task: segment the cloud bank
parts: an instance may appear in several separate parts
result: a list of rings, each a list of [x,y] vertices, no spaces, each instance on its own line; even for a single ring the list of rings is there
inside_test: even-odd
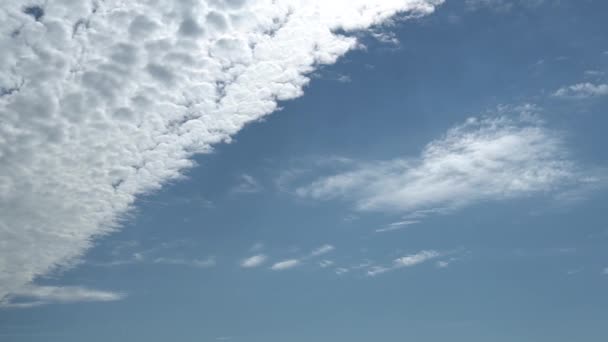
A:
[[[330,64],[357,45],[356,38],[339,33],[368,28],[404,11],[419,15],[430,14],[442,0],[298,0],[118,1],[31,0],[27,5],[18,0],[4,0],[0,5],[0,125],[0,298],[18,291],[38,276],[72,264],[91,244],[92,239],[110,232],[120,226],[120,218],[133,204],[137,195],[155,190],[169,180],[178,178],[182,170],[192,166],[191,154],[210,151],[213,144],[227,141],[246,124],[272,112],[277,108],[277,102],[300,96],[311,72],[320,64]]]

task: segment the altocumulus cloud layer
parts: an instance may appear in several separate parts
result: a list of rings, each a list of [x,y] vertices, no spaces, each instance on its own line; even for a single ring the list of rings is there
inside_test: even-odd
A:
[[[315,65],[331,63],[357,44],[355,38],[337,33],[363,29],[381,22],[404,10],[420,15],[431,13],[442,0],[215,0],[101,1],[63,0],[31,1],[3,0],[0,5],[0,238],[0,298],[19,291],[36,277],[73,262],[90,246],[92,239],[116,229],[119,216],[130,208],[136,195],[159,188],[166,181],[180,176],[180,170],[193,165],[189,158],[194,153],[209,151],[214,143],[226,141],[247,123],[275,111],[278,101],[299,97]]]

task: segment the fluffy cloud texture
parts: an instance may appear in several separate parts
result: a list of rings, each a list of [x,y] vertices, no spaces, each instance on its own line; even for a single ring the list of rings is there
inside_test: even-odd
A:
[[[580,83],[560,88],[554,92],[553,96],[563,98],[583,99],[587,98],[603,96],[608,96],[608,84],[595,84],[587,82],[585,83]]]
[[[535,119],[528,117],[497,116],[489,118],[470,118],[464,123],[449,130],[445,136],[428,144],[418,158],[404,158],[368,163],[360,163],[342,172],[321,178],[296,190],[298,195],[315,199],[328,199],[337,198],[352,201],[358,210],[369,210],[406,213],[408,218],[418,218],[455,209],[480,201],[507,199],[548,192],[579,183],[593,180],[582,177],[574,163],[570,160],[560,134],[549,129]]]
[[[39,0],[24,1],[6,0],[0,3],[0,216],[0,298],[18,291],[38,276],[71,264],[90,246],[93,238],[109,233],[120,225],[120,218],[132,205],[137,195],[157,189],[166,181],[180,176],[180,171],[192,165],[191,154],[209,151],[213,144],[227,141],[246,124],[274,111],[280,101],[300,96],[315,65],[335,63],[336,59],[357,45],[356,38],[339,33],[368,28],[404,11],[421,15],[430,13],[443,0],[182,0],[133,1]]]

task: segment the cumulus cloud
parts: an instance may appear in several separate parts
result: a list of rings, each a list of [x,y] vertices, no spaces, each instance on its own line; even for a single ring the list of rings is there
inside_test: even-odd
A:
[[[260,266],[267,260],[267,256],[262,254],[258,254],[245,259],[241,262],[241,267],[246,268],[252,268]]]
[[[246,124],[272,112],[277,108],[277,102],[300,96],[316,66],[331,63],[357,45],[356,38],[343,33],[368,28],[404,11],[421,15],[431,13],[442,0],[314,0],[298,1],[276,0],[170,1],[78,1],[48,0],[32,10],[24,9],[23,1],[5,0],[0,5],[0,166],[0,298],[18,291],[36,277],[70,265],[90,247],[94,238],[108,233],[120,226],[121,216],[131,208],[137,195],[158,189],[165,181],[178,178],[182,170],[192,166],[191,154],[210,151],[213,144],[227,141]]]
[[[583,99],[594,97],[607,96],[608,94],[608,84],[596,84],[587,82],[585,83],[580,83],[560,88],[553,93],[553,96],[562,98]]]
[[[396,270],[402,268],[411,267],[439,257],[442,255],[438,252],[433,250],[424,250],[417,253],[408,255],[394,260],[392,264],[388,266],[374,266],[370,268],[367,272],[367,276],[373,277],[381,274]]]
[[[300,261],[297,259],[287,259],[289,260],[284,260],[276,263],[272,265],[271,269],[276,271],[280,271],[290,269],[295,267],[299,265]]]
[[[55,304],[79,302],[104,302],[122,300],[126,296],[120,293],[90,289],[84,287],[74,286],[42,286],[28,285],[22,287],[20,290],[12,292],[10,296],[5,297],[3,301],[0,301],[0,308],[25,308],[49,304]]]
[[[378,211],[407,213],[405,218],[410,220],[438,212],[445,212],[481,201],[508,199],[554,191],[579,182],[581,177],[574,163],[570,160],[561,135],[547,128],[535,119],[519,117],[498,116],[486,118],[470,118],[464,123],[449,130],[445,136],[428,144],[419,157],[363,163],[339,173],[322,177],[313,182],[298,188],[296,192],[299,196],[324,200],[336,198],[353,202],[357,210]]]

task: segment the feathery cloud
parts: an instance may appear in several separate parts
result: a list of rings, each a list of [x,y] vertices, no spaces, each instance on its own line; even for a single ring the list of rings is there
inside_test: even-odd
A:
[[[583,177],[569,157],[561,135],[547,128],[540,122],[530,119],[500,116],[491,118],[470,118],[463,124],[450,129],[445,136],[428,144],[418,158],[404,158],[368,163],[361,163],[348,170],[332,175],[322,177],[313,182],[298,188],[296,192],[299,196],[322,200],[337,199],[352,201],[358,210],[367,211],[408,212],[404,219],[413,219],[435,212],[446,212],[481,201],[508,199],[559,190],[582,181]]]
[[[371,277],[375,276],[392,271],[402,268],[415,266],[422,263],[439,257],[442,255],[438,252],[433,250],[424,250],[417,253],[408,255],[394,260],[392,265],[386,266],[373,266],[367,271],[367,275]]]

